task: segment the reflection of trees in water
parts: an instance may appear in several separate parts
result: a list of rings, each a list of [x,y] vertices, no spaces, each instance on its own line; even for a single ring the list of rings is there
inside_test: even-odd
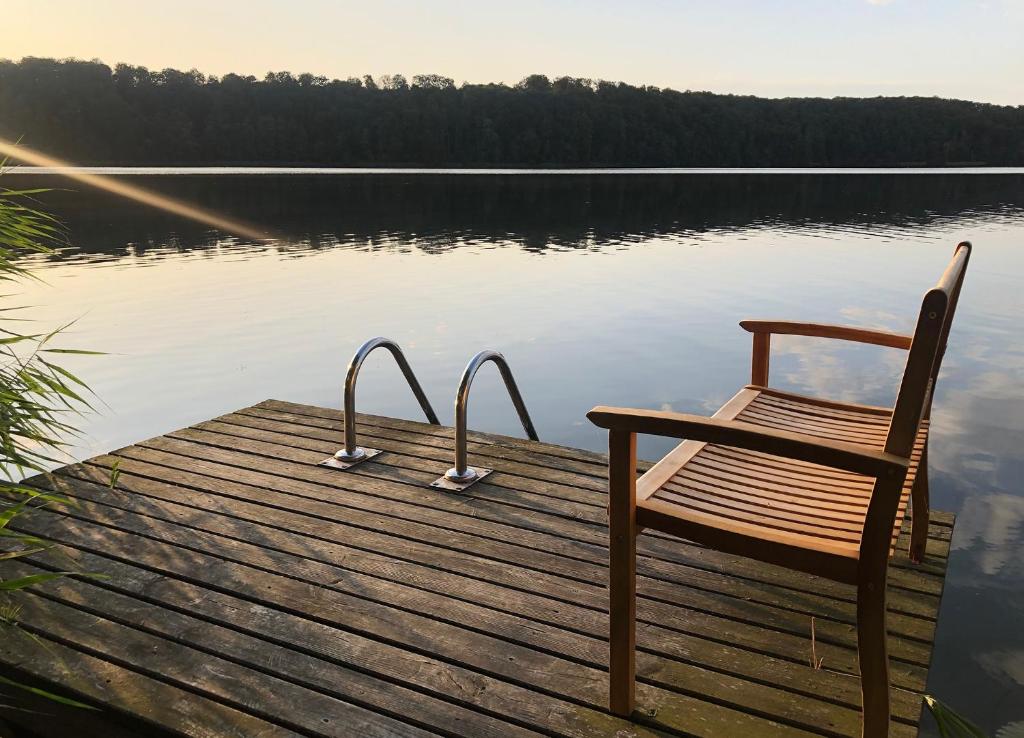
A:
[[[1024,211],[1024,176],[1010,175],[255,175],[132,177],[134,182],[218,212],[263,225],[284,234],[289,243],[272,246],[298,252],[341,245],[368,248],[414,248],[425,251],[443,251],[471,241],[512,242],[531,250],[598,247],[658,237],[697,239],[709,232],[756,228],[883,228],[890,232],[959,218],[971,220],[1003,217]],[[159,249],[209,248],[227,242],[209,229],[99,192],[72,190],[50,194],[48,202],[72,227],[80,253],[123,255],[129,243],[136,254]],[[66,186],[58,177],[27,176],[21,179],[34,185]]]

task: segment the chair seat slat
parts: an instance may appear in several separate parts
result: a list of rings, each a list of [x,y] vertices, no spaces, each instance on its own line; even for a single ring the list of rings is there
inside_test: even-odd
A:
[[[682,462],[671,476],[661,472],[662,482],[639,505],[656,503],[662,514],[675,515],[682,519],[703,520],[710,515],[724,520],[760,526],[774,538],[779,530],[793,535],[792,544],[798,549],[817,537],[859,546],[874,484],[873,478],[759,452],[706,444],[693,452],[678,456]],[[825,408],[826,413],[842,412],[841,420],[832,422],[844,432],[835,434],[819,421],[822,405],[787,398],[787,411],[776,413],[764,409],[764,394],[758,391],[735,416],[735,420],[764,427],[802,432],[874,448],[884,447],[885,438],[876,430],[886,422],[881,415],[852,404],[843,409],[837,406]],[[902,525],[930,425],[922,422],[907,476],[900,495],[892,533],[894,544]],[[803,427],[796,419],[805,407],[810,423]],[[863,419],[864,434],[858,435],[857,419]]]

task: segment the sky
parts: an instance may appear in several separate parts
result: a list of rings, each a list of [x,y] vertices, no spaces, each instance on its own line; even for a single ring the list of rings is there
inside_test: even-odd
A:
[[[37,0],[16,3],[4,2],[4,32],[0,40],[0,58],[18,59],[24,56],[73,57],[162,68],[197,69],[208,74],[240,73],[262,77],[267,71],[310,72],[337,79],[368,74],[441,74],[462,82],[515,82],[531,73],[594,78],[674,88],[775,97],[816,96],[934,95],[1013,105],[1024,105],[1024,0],[634,0],[615,2],[603,0],[518,0],[511,2],[436,0],[421,2],[326,0]]]

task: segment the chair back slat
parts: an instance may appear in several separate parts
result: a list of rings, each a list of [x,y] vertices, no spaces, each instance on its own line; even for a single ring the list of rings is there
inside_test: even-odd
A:
[[[970,242],[962,242],[957,246],[953,259],[940,279],[938,287],[948,290],[949,302],[931,375],[932,382],[931,391],[925,413],[926,418],[930,413],[930,401],[946,349],[948,339],[966,272],[972,248]]]
[[[952,260],[936,286],[925,294],[886,440],[885,451],[907,458],[911,455],[921,421],[930,414],[931,399],[966,269],[971,247],[969,243],[965,242],[958,245]]]

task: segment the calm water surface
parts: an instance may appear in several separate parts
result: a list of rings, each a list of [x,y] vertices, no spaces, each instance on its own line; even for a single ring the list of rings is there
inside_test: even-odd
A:
[[[271,229],[282,239],[269,245],[243,242],[171,216],[91,191],[53,174],[5,176],[5,183],[66,187],[44,199],[69,225],[75,246],[55,258],[34,260],[46,284],[22,286],[22,300],[45,326],[77,318],[66,343],[112,354],[73,362],[109,407],[87,420],[87,435],[74,454],[93,455],[270,398],[338,407],[344,367],[354,348],[371,335],[387,335],[402,344],[444,423],[451,424],[453,391],[466,360],[483,347],[502,350],[512,366],[543,440],[601,451],[605,438],[583,414],[596,403],[710,413],[748,380],[750,340],[735,324],[743,317],[783,317],[911,331],[921,294],[937,280],[956,242],[969,238],[976,245],[935,401],[931,467],[934,507],[959,514],[929,689],[992,732],[1024,728],[1024,330],[1024,176],[1017,174],[832,175],[658,174],[564,176],[383,174],[323,175],[235,174],[132,177],[134,182]],[[773,340],[772,383],[784,389],[891,405],[902,366],[903,352],[810,339]],[[414,418],[420,413],[392,362],[378,352],[361,373],[359,405],[364,411]],[[495,372],[484,370],[475,384],[469,424],[478,430],[521,433]],[[670,441],[643,439],[641,453],[652,459],[670,448]]]

